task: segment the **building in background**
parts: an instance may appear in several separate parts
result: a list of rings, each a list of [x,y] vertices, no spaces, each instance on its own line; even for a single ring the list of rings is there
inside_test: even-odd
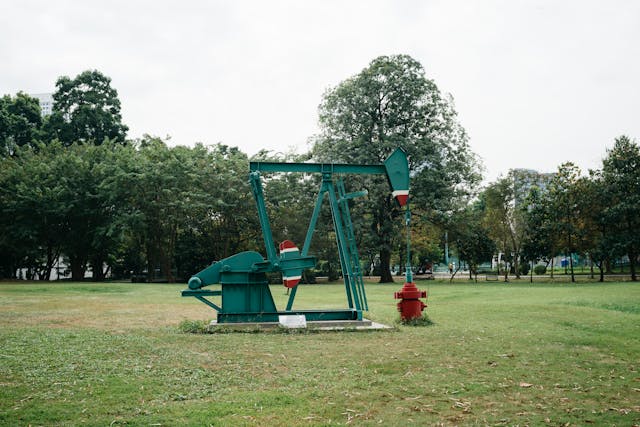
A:
[[[510,174],[514,182],[515,206],[518,206],[524,203],[527,196],[532,187],[536,186],[543,192],[545,192],[549,184],[555,173],[541,173],[531,169],[522,169],[518,168],[516,169],[511,169]]]
[[[30,94],[30,96],[39,100],[41,110],[41,114],[43,117],[51,114],[53,106],[53,98],[51,93],[41,93],[39,94]]]

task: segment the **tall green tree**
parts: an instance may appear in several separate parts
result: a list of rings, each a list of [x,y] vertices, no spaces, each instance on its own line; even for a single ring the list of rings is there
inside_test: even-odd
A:
[[[212,262],[249,248],[255,249],[258,226],[251,222],[255,208],[247,180],[248,168],[248,157],[236,148],[218,145],[209,148],[201,145],[191,148],[181,146],[169,147],[159,138],[146,136],[134,144],[133,154],[115,179],[118,187],[127,189],[125,217],[127,225],[126,242],[128,248],[125,252],[131,266],[139,274],[145,269],[149,280],[164,279],[172,282],[176,277],[187,278]]]
[[[526,228],[521,194],[524,188],[515,186],[518,182],[515,171],[511,170],[507,176],[499,179],[487,187],[483,194],[483,200],[485,205],[484,224],[495,243],[498,250],[503,253],[504,260],[512,264],[516,277],[520,278],[520,262],[522,246],[525,236]],[[505,269],[505,281],[508,280],[509,269]]]
[[[435,83],[426,77],[422,65],[406,54],[376,57],[365,69],[326,92],[319,108],[320,134],[315,139],[313,154],[316,160],[367,164],[383,162],[397,146],[408,152],[412,179],[412,202],[429,211],[429,217],[442,220],[471,190],[480,178],[478,162],[469,147],[466,132],[458,122],[451,97],[441,94]],[[381,267],[381,282],[393,281],[390,271],[390,260],[400,221],[394,221],[400,213],[391,196],[385,179],[368,178],[361,181],[370,194],[366,210],[369,215],[369,235],[374,238],[373,246],[379,251]],[[363,211],[354,217],[368,218]]]
[[[469,279],[475,274],[477,282],[478,267],[482,262],[490,261],[496,249],[495,243],[489,234],[489,230],[484,226],[483,221],[486,207],[483,200],[478,200],[463,211],[456,214],[453,221],[449,236],[454,244],[458,254],[460,261],[465,261],[469,267]]]
[[[4,156],[13,155],[18,147],[29,145],[34,145],[40,137],[42,123],[41,112],[38,100],[22,92],[18,92],[15,97],[7,95],[0,98],[0,156]]]
[[[640,248],[640,149],[637,144],[628,137],[623,135],[615,139],[614,147],[607,151],[607,155],[603,162],[602,175],[607,202],[604,214],[607,223],[611,226],[614,239],[622,250],[629,258],[632,280],[637,280],[636,266]]]
[[[75,142],[99,145],[107,139],[122,143],[125,141],[128,127],[122,123],[121,106],[116,89],[111,86],[111,79],[97,70],[87,70],[72,79],[67,76],[60,77],[56,83],[56,90],[53,96],[54,101],[52,114],[46,119],[45,128],[49,139],[59,139],[65,145],[70,145]]]
[[[149,281],[161,277],[172,282],[174,276],[173,261],[180,223],[186,215],[187,205],[190,194],[196,186],[190,185],[195,181],[189,172],[195,168],[186,147],[169,148],[162,139],[146,136],[137,143],[138,149],[135,156],[130,159],[124,169],[125,173],[117,177],[120,186],[128,188],[128,196],[126,203],[129,209],[126,215],[131,238],[130,243],[143,252]]]
[[[525,229],[521,252],[525,260],[531,261],[535,262],[541,260],[548,264],[556,253],[557,241],[554,229],[553,218],[548,191],[536,185],[530,188],[525,197],[525,201],[522,212],[525,225]]]
[[[13,275],[16,268],[27,268],[26,278],[32,279],[49,280],[52,270],[59,258],[66,238],[68,205],[66,188],[64,180],[65,163],[61,161],[64,149],[58,142],[47,146],[40,145],[35,149],[27,146],[20,149],[15,157],[2,159],[0,173],[0,246],[10,253],[9,275]]]
[[[606,266],[611,264],[611,260],[624,254],[614,233],[616,225],[608,221],[612,219],[608,216],[610,197],[606,190],[601,170],[591,171],[589,176],[581,178],[580,187],[579,210],[582,214],[580,219],[582,232],[581,239],[582,250],[587,254],[591,262],[591,272],[593,277],[593,264],[599,268],[599,281],[603,283]]]
[[[213,261],[225,258],[235,253],[246,250],[262,250],[262,242],[255,203],[252,196],[248,180],[249,169],[247,156],[235,147],[219,144],[207,147],[198,145],[189,151],[194,167],[189,173],[194,176],[188,195],[186,215],[179,225],[174,260],[180,278],[187,278],[208,265]]]
[[[580,237],[582,232],[580,219],[581,215],[579,202],[582,196],[579,184],[581,173],[580,168],[571,162],[567,162],[560,165],[556,174],[552,179],[549,186],[550,206],[550,210],[559,247],[568,258],[572,283],[575,279],[573,260],[573,254],[579,249]]]
[[[108,142],[99,146],[73,144],[59,154],[60,163],[64,165],[59,178],[64,185],[65,198],[67,201],[65,219],[67,231],[62,250],[69,263],[73,280],[83,280],[88,267],[91,266],[93,279],[97,281],[104,280],[106,273],[105,269],[111,268],[112,264],[121,243],[123,232],[121,217],[124,199],[123,194],[128,188],[116,186],[114,178],[119,172],[120,163],[118,156],[130,155],[131,151],[118,144]]]

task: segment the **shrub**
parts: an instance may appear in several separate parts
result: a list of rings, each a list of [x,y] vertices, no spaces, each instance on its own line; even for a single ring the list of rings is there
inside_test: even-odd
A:
[[[307,284],[313,284],[317,283],[315,271],[311,270],[304,270],[302,275],[302,279],[301,282]]]
[[[521,275],[526,275],[529,273],[529,269],[530,269],[529,263],[523,262],[525,263],[520,264],[519,267]]]
[[[180,332],[184,333],[203,334],[208,332],[208,325],[205,321],[199,320],[189,320],[185,319],[180,323],[179,328]]]
[[[537,275],[543,275],[546,273],[547,267],[544,265],[538,265],[534,266],[534,273]]]
[[[396,320],[396,323],[399,323],[408,326],[429,326],[434,325],[434,323],[429,317],[427,313],[423,313],[422,317],[410,320],[404,320],[400,319]]]

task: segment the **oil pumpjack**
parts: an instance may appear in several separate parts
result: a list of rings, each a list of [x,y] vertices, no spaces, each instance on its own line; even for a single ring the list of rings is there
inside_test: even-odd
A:
[[[371,174],[386,175],[394,197],[400,206],[407,205],[409,193],[409,169],[406,153],[398,148],[380,165],[361,165],[326,163],[294,163],[250,162],[249,180],[256,203],[266,251],[266,258],[256,251],[245,251],[216,262],[193,276],[188,282],[188,288],[182,291],[183,297],[194,297],[217,311],[217,324],[279,322],[279,317],[285,315],[305,316],[306,321],[363,321],[363,311],[369,311],[348,203],[351,199],[366,195],[366,191],[346,193],[343,175],[354,174]],[[288,239],[280,243],[278,254],[276,251],[265,203],[260,174],[268,172],[289,172],[318,173],[323,176],[302,250]],[[315,267],[316,259],[308,254],[325,194],[329,200],[345,287],[347,308],[341,309],[295,310],[293,305],[303,270]],[[289,297],[285,310],[277,310],[270,288],[267,273],[281,271],[284,286],[290,288]],[[207,298],[221,296],[221,303],[217,304]],[[204,289],[213,284],[220,284],[220,289]]]

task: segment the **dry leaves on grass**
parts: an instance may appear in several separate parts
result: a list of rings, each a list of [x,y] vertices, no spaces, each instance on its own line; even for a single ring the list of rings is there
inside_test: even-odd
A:
[[[450,399],[454,401],[453,402],[452,408],[457,409],[461,409],[463,413],[467,413],[471,412],[471,402],[467,401],[460,400],[454,399]]]

